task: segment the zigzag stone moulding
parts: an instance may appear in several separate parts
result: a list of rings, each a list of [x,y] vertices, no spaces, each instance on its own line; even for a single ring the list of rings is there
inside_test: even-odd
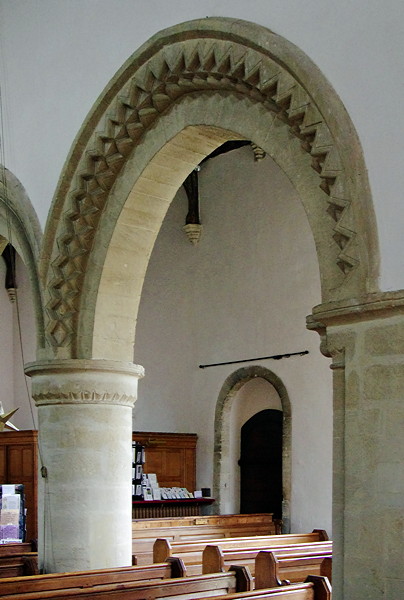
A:
[[[44,275],[46,279],[47,342],[54,348],[66,348],[73,357],[81,288],[97,227],[111,190],[131,154],[147,131],[174,105],[186,96],[211,93],[232,94],[260,104],[279,119],[311,157],[311,166],[318,173],[319,185],[324,192],[324,221],[327,225],[330,243],[336,246],[335,269],[346,278],[359,266],[360,258],[356,241],[356,229],[345,174],[338,151],[329,127],[306,89],[281,62],[276,60],[268,49],[249,40],[214,30],[182,31],[177,28],[175,35],[157,36],[125,65],[90,116],[71,154],[71,160],[61,179],[56,198],[52,223],[58,222],[57,229],[47,232]]]

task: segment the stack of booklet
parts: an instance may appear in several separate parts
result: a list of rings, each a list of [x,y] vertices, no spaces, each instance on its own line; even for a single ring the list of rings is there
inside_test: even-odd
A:
[[[157,479],[157,475],[152,473],[148,474],[144,473],[145,454],[145,448],[139,443],[135,441],[132,444],[132,496],[135,501],[141,501],[185,499],[194,497],[193,493],[184,488],[176,487],[160,487]]]
[[[24,486],[21,484],[11,485],[13,484],[4,484],[0,486],[0,543],[23,542],[25,538],[25,518],[24,495]]]
[[[186,488],[174,487],[159,487],[156,474],[144,474],[143,487],[143,500],[165,500],[186,499],[195,497]]]
[[[132,445],[132,496],[137,500],[143,500],[143,467],[145,460],[145,450],[143,446],[137,442],[133,442]]]
[[[185,499],[194,497],[193,493],[188,491],[186,488],[173,487],[171,488],[161,488],[161,495],[162,499]]]

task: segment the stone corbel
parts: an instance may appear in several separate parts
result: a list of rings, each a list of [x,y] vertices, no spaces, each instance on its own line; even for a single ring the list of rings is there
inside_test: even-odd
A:
[[[310,330],[317,331],[320,337],[320,352],[326,357],[332,359],[331,370],[345,368],[345,346],[340,335],[330,335],[329,332],[324,324],[318,321],[311,315],[307,319],[306,327]]]
[[[254,159],[257,163],[258,162],[264,159],[266,155],[266,152],[260,147],[255,144],[256,143],[251,142],[251,146],[254,154]]]

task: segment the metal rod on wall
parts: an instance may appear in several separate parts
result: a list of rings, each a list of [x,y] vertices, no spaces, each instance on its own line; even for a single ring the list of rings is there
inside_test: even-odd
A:
[[[246,362],[251,362],[271,359],[274,360],[279,360],[284,358],[288,358],[292,356],[301,356],[309,354],[309,350],[304,350],[304,351],[289,353],[275,355],[262,357],[232,361],[216,363],[200,365],[198,367],[202,369],[211,367],[227,365],[232,364],[236,364]]]

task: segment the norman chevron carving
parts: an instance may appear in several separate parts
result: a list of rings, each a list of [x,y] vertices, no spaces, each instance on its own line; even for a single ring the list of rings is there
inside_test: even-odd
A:
[[[325,193],[324,212],[331,216],[334,225],[329,232],[331,243],[338,245],[339,251],[335,267],[347,276],[358,264],[357,250],[354,244],[355,232],[349,217],[351,202],[344,194],[344,172],[330,131],[307,92],[288,71],[263,52],[239,42],[205,38],[191,39],[165,46],[139,67],[126,82],[112,104],[108,108],[83,153],[70,187],[61,220],[48,273],[47,324],[47,340],[52,347],[65,347],[73,344],[83,279],[98,223],[110,191],[127,160],[148,129],[155,124],[158,118],[187,95],[202,93],[232,93],[262,105],[279,119],[300,142],[302,147],[312,157],[312,167],[319,175],[319,185]]]

